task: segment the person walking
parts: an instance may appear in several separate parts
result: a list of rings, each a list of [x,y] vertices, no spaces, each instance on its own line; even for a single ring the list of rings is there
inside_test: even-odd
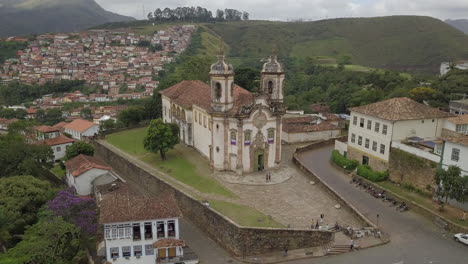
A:
[[[314,221],[312,218],[311,223],[311,229],[314,229]]]
[[[267,182],[268,182],[268,178],[269,176],[267,172],[266,175],[266,179],[265,177],[266,181]]]
[[[323,224],[324,220],[324,216],[323,212],[320,216],[320,223]]]
[[[316,222],[315,229],[319,229],[319,221],[317,220]]]
[[[354,248],[354,240],[351,239],[350,244],[350,250],[352,251]]]

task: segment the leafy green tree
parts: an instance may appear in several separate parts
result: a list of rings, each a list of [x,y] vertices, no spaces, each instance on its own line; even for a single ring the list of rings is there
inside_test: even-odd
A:
[[[0,177],[19,175],[31,175],[39,177],[43,174],[45,169],[50,169],[53,165],[53,153],[50,147],[43,145],[33,145],[27,144],[22,136],[15,134],[9,134],[4,136],[0,136],[0,160]]]
[[[33,120],[18,120],[18,121],[11,123],[8,127],[8,133],[11,134],[24,135],[28,135],[33,133],[33,128],[36,124],[37,126],[37,122]]]
[[[423,101],[427,101],[432,99],[437,92],[435,89],[427,87],[417,87],[409,91],[409,94],[412,99],[418,102],[422,103]]]
[[[100,127],[103,131],[108,130],[116,128],[116,123],[113,119],[109,119],[109,120],[104,121]]]
[[[235,69],[235,83],[251,92],[256,92],[260,85],[260,71],[255,69],[249,68],[238,68],[240,69]]]
[[[95,148],[91,145],[87,143],[80,141],[76,142],[67,148],[65,156],[65,160],[69,160],[81,154],[92,156],[94,155]]]
[[[179,142],[179,128],[176,124],[170,123],[164,123],[162,119],[157,119],[151,121],[146,137],[144,139],[144,148],[149,151],[155,153],[159,152],[162,160],[166,160],[166,154],[169,150],[174,148]]]
[[[36,112],[36,119],[39,123],[47,125],[52,126],[61,122],[64,121],[63,114],[61,110],[57,108],[53,108],[55,109],[51,109],[46,112],[45,111],[41,109]]]
[[[440,168],[436,171],[435,180],[438,185],[437,191],[436,193],[439,199],[445,199],[445,202],[442,204],[441,209],[444,209],[444,204],[448,204],[448,199],[452,199],[463,202],[466,196],[468,189],[467,180],[463,179],[461,175],[461,169],[456,166],[449,166],[447,170]]]
[[[4,264],[33,263],[51,263],[60,264],[77,263],[82,264],[87,263],[86,256],[84,249],[80,240],[80,230],[74,224],[67,222],[60,217],[53,217],[50,212],[46,212],[42,213],[48,215],[42,216],[40,221],[26,229],[23,240],[5,254],[0,255],[0,262]]]
[[[117,119],[121,122],[127,127],[134,125],[136,125],[140,122],[145,119],[145,108],[142,106],[132,106],[120,112]]]
[[[38,179],[32,176],[11,176],[13,177],[0,178],[0,224],[0,242],[3,247],[10,246],[12,237],[23,233],[25,226],[33,224],[37,221],[37,213],[42,206],[49,200],[54,197],[55,192],[49,182]]]
[[[80,116],[81,118],[89,120],[92,119],[92,112],[90,108],[84,108],[80,110]]]

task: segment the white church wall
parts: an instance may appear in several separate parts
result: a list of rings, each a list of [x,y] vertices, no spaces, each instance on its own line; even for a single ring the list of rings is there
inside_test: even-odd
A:
[[[211,145],[212,136],[212,132],[210,128],[209,120],[212,118],[208,118],[206,128],[203,124],[203,116],[209,117],[206,111],[198,107],[194,106],[193,111],[191,115],[191,119],[193,120],[193,139],[194,147],[204,156],[208,159],[210,158],[210,150],[209,146]],[[199,117],[202,117],[201,122]],[[197,116],[195,119],[195,114]]]

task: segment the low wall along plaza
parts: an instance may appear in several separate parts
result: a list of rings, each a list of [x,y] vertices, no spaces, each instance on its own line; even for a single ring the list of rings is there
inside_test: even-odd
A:
[[[286,246],[290,250],[325,245],[334,240],[334,233],[329,231],[293,229],[263,228],[252,228],[240,226],[189,195],[179,190],[156,175],[154,175],[132,163],[124,157],[114,152],[98,141],[94,141],[96,155],[108,163],[123,178],[131,183],[137,184],[146,191],[150,193],[157,194],[165,193],[174,195],[182,212],[184,217],[196,225],[214,240],[224,247],[227,251],[236,256],[243,256],[256,255],[270,253],[284,250]]]

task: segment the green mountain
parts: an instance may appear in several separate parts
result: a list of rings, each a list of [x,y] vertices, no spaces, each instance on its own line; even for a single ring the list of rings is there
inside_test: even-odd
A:
[[[22,35],[35,33],[56,32],[67,32],[81,30],[101,24],[113,22],[134,20],[134,18],[119,15],[105,10],[93,0],[0,0],[0,36]]]
[[[281,56],[296,57],[310,57],[322,59],[339,59],[350,55],[352,63],[371,67],[414,72],[424,72],[433,73],[437,72],[442,61],[468,58],[468,36],[440,20],[431,17],[411,16],[388,16],[390,17],[332,19],[312,22],[283,22],[249,21],[230,23],[223,23],[207,24],[206,27],[215,34],[223,38],[229,48],[229,56],[244,58],[259,58],[267,56],[276,45]]]
[[[468,19],[456,19],[454,20],[449,19],[445,20],[445,22],[454,27],[458,29],[466,34],[468,34]]]

